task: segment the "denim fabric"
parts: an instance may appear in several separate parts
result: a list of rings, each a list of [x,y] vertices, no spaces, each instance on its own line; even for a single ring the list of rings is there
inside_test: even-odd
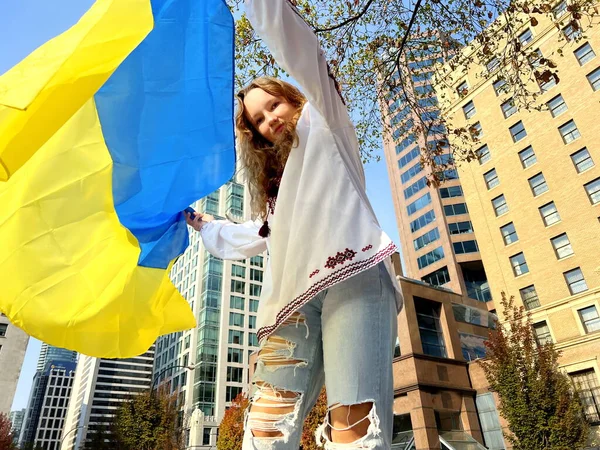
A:
[[[351,444],[337,444],[328,441],[328,428],[324,423],[317,437],[324,440],[326,449],[351,449],[366,448],[382,450],[391,448],[393,417],[393,394],[392,361],[397,332],[397,313],[394,288],[384,264],[381,263],[317,295],[268,338],[263,340],[253,380],[252,402],[258,404],[264,393],[257,385],[271,387],[276,391],[297,392],[297,399],[285,399],[289,408],[293,405],[293,411],[285,414],[273,414],[270,419],[273,429],[281,433],[281,437],[254,437],[251,430],[264,423],[265,417],[256,417],[250,411],[246,423],[243,450],[298,450],[304,419],[314,405],[324,382],[327,390],[328,405],[353,405],[370,402],[374,405],[366,420],[370,420],[369,430],[363,438]]]

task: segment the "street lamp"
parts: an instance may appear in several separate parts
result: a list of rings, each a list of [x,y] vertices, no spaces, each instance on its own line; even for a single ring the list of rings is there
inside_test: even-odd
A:
[[[153,381],[152,385],[151,390],[154,391],[156,387],[158,381],[162,375],[164,373],[170,370],[177,368],[179,368],[192,371],[196,367],[191,364],[186,366],[180,365],[176,365],[168,367],[164,369],[158,373]]]
[[[62,444],[67,436],[72,432],[78,429],[87,428],[87,426],[78,426],[73,428],[66,433],[65,433],[61,439],[59,444],[59,448],[62,447]]]

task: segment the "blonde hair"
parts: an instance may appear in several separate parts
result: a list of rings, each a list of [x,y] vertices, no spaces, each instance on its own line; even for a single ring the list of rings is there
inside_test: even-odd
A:
[[[267,204],[269,197],[276,196],[281,175],[290,152],[293,146],[297,145],[297,135],[295,131],[295,124],[306,101],[305,96],[294,86],[281,80],[270,77],[261,77],[254,80],[236,95],[238,106],[235,117],[237,145],[251,196],[251,208],[253,213],[266,220],[267,214]],[[262,136],[245,115],[244,99],[249,90],[259,88],[271,95],[283,98],[298,110],[292,123],[286,124],[285,138],[275,143],[271,143]]]

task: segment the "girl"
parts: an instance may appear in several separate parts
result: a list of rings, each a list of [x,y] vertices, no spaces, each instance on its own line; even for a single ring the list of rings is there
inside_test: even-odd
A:
[[[256,222],[235,224],[225,220],[209,221],[206,216],[187,216],[188,223],[200,232],[206,249],[214,256],[225,259],[243,259],[268,251],[269,255],[257,319],[260,348],[253,383],[252,403],[247,417],[243,449],[298,450],[304,418],[313,406],[324,382],[326,386],[329,409],[325,422],[318,429],[316,439],[328,449],[391,449],[393,417],[392,355],[396,337],[396,318],[402,302],[389,258],[396,247],[379,226],[366,195],[363,169],[354,128],[314,35],[289,0],[246,0],[246,12],[255,30],[269,48],[275,59],[302,87],[306,97],[291,84],[272,78],[259,78],[239,93],[236,121],[238,146],[252,200],[252,208],[259,218]]]

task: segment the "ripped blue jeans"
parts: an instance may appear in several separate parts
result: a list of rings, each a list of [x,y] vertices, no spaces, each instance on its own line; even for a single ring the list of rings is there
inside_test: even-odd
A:
[[[397,316],[394,287],[382,263],[320,293],[298,311],[261,344],[254,378],[250,410],[247,415],[242,450],[298,450],[305,416],[312,410],[324,383],[327,391],[328,414],[315,435],[317,442],[328,450],[373,449],[387,450],[391,448],[393,417],[393,390],[392,361],[397,332]],[[332,424],[328,413],[337,407],[369,404],[370,411],[358,420],[338,426]],[[365,435],[350,443],[339,443],[331,436],[331,430],[346,431],[363,421],[370,421]]]

